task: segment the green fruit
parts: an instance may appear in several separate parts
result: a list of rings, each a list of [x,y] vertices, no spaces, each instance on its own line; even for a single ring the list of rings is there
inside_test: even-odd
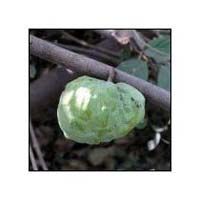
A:
[[[108,142],[114,139],[122,137],[126,135],[140,122],[144,119],[145,111],[145,98],[137,89],[124,83],[119,83],[115,84],[111,82],[101,80],[87,76],[83,76],[74,80],[67,84],[60,98],[57,113],[59,125],[64,133],[65,137],[81,143],[94,144],[98,144],[102,142]]]

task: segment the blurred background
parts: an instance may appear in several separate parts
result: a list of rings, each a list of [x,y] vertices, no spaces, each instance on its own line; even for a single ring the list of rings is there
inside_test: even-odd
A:
[[[29,166],[29,170],[49,170],[53,171],[64,170],[112,170],[151,171],[166,171],[171,170],[171,127],[170,120],[171,114],[158,108],[156,105],[146,103],[146,112],[145,121],[139,127],[134,129],[125,137],[106,143],[95,145],[80,144],[64,138],[63,134],[58,125],[57,118],[57,106],[60,94],[67,83],[81,75],[77,72],[67,70],[62,66],[46,61],[34,56],[30,55],[29,62],[30,98],[30,146],[29,151],[30,155]],[[31,29],[28,33],[53,43],[61,47],[110,65],[128,73],[150,82],[170,91],[171,47],[171,30],[166,29],[158,30],[151,30],[147,29],[139,30],[85,30],[79,29],[71,30],[43,29]]]

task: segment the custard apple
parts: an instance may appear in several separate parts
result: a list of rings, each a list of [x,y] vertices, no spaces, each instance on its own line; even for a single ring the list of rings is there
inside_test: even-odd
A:
[[[111,82],[97,79],[87,76],[82,76],[67,84],[61,95],[57,111],[58,122],[66,138],[73,140],[80,143],[94,144],[98,144],[102,142],[108,142],[114,139],[122,137],[126,135],[139,123],[144,119],[145,111],[145,98],[137,89],[124,83],[119,83],[115,84]]]

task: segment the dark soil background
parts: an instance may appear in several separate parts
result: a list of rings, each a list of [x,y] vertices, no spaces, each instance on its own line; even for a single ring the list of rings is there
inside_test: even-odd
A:
[[[38,107],[33,99],[38,99],[37,102],[41,101],[37,95],[33,96],[43,85],[36,85],[32,87],[35,82],[42,79],[45,80],[53,70],[62,68],[63,67],[30,55],[30,72],[29,76],[30,84],[30,117],[34,132],[42,153],[43,158],[48,169],[53,171],[62,170],[119,170],[144,171],[171,170],[171,133],[170,114],[156,107],[156,105],[152,105],[147,102],[146,107],[146,123],[138,129],[135,129],[125,137],[115,140],[109,143],[105,143],[98,145],[94,145],[80,144],[64,138],[61,130],[58,125],[56,112],[57,110],[57,103],[59,98],[59,94],[52,95],[53,101],[48,104],[48,98],[42,103],[50,105],[46,108]],[[31,34],[54,43],[65,48],[92,58],[116,67],[119,63],[128,58],[141,56],[141,53],[137,46],[127,44],[123,45],[111,39],[107,39],[98,33],[92,30],[83,30],[29,30]],[[147,58],[149,73],[149,81],[155,83],[157,78],[158,71],[156,67],[156,63],[152,58]],[[168,30],[138,30],[143,36],[147,42],[162,33],[169,34]],[[34,146],[33,140],[29,137],[35,159],[39,170],[44,170],[42,167]],[[101,52],[94,47],[98,46],[111,52]],[[47,86],[47,91],[52,89],[59,81],[58,79],[52,86]],[[34,170],[31,162],[29,160],[29,169]],[[111,55],[113,51],[115,55]],[[71,35],[66,35],[66,33]]]

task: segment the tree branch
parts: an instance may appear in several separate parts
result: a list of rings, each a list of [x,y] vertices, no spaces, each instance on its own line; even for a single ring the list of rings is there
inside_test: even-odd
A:
[[[40,164],[43,170],[48,170],[48,169],[44,160],[42,154],[38,141],[35,135],[34,128],[33,130],[32,122],[30,122],[30,131],[31,139],[33,144],[33,148],[34,148],[36,153],[37,153],[38,158],[40,162]]]
[[[118,53],[114,52],[102,47],[93,45],[86,42],[87,41],[81,40],[70,34],[64,31],[61,31],[61,34],[62,32],[64,38],[69,39],[85,47],[87,47],[101,52],[105,54],[106,54],[119,58],[120,55]]]
[[[37,164],[35,159],[31,145],[30,146],[30,159],[32,166],[33,170],[36,171],[38,170]]]
[[[60,43],[55,43],[59,46],[72,51],[82,54],[95,59],[100,60],[103,62],[105,62],[111,64],[118,65],[120,63],[120,59],[115,58],[117,57],[110,56],[104,53],[91,49],[87,49],[80,47],[69,45],[62,44]]]
[[[111,66],[107,65],[86,57],[59,47],[55,45],[43,40],[31,35],[30,38],[30,52],[34,55],[46,60],[68,67],[72,70],[80,72],[80,73],[96,77],[103,79],[107,79],[109,75],[113,68]],[[150,83],[116,69],[116,82],[124,82],[129,84],[135,87],[142,92],[149,101],[154,104],[166,110],[166,111],[170,111],[170,94],[169,92]]]
[[[135,30],[96,30],[94,31],[106,37],[107,38],[113,38],[119,42],[119,43],[124,44],[131,42],[132,38],[134,40],[140,50],[143,50],[146,44],[146,43],[139,32]]]
[[[70,71],[63,67],[59,67],[52,70],[46,74],[33,81],[30,85],[30,107],[31,115],[32,119],[37,121],[38,120],[42,117],[41,113],[45,113],[41,111],[43,111],[47,109],[52,106],[57,104],[59,100],[59,97],[64,88],[67,83],[81,75],[80,73]],[[114,51],[119,53],[121,49],[121,45],[114,39],[106,39],[97,44],[97,45],[104,48],[111,50],[109,51]],[[100,61],[105,62],[112,65],[113,64],[110,59],[109,61],[99,57],[99,58],[93,56],[94,59],[98,59]],[[96,51],[92,50],[93,51],[96,53]],[[117,63],[114,64],[117,65]]]

